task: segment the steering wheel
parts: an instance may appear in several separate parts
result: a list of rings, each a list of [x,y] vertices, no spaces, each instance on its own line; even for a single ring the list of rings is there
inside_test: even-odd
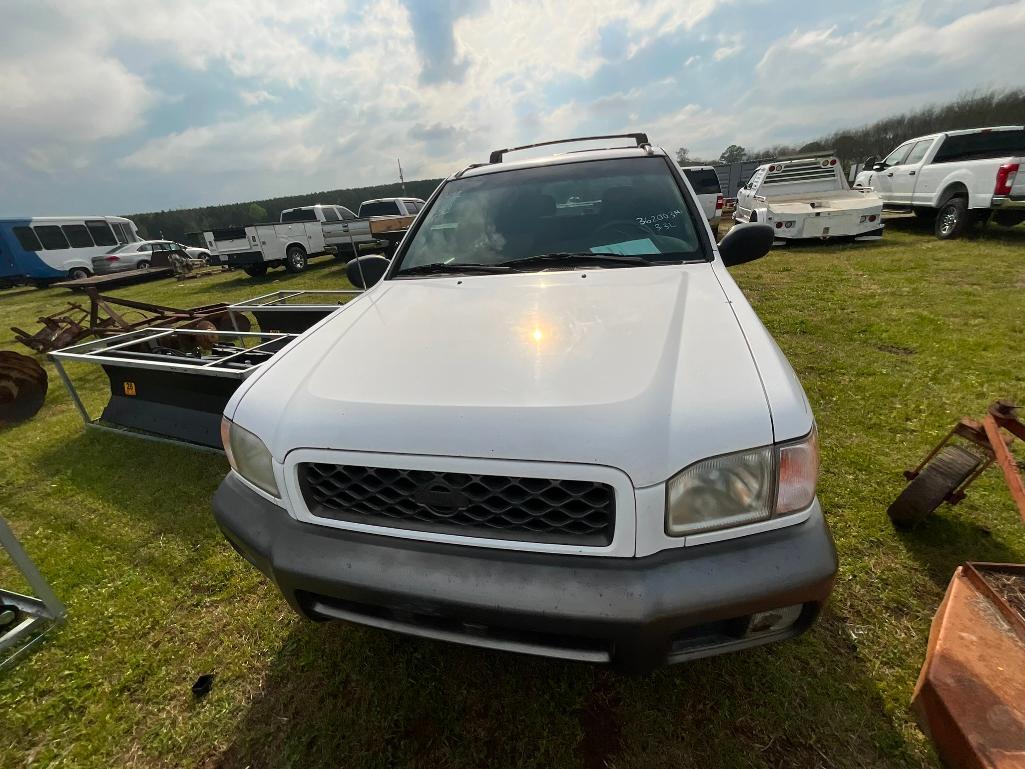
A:
[[[598,241],[607,230],[610,234],[616,232],[629,236],[632,232],[634,234],[639,233],[643,236],[654,239],[658,236],[651,228],[632,219],[619,219],[607,222],[596,228],[591,234]],[[637,239],[628,237],[623,239]]]

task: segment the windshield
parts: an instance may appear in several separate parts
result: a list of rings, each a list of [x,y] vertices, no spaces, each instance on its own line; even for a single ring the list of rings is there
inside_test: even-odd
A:
[[[510,171],[453,180],[445,185],[403,256],[399,271],[430,264],[472,264],[495,265],[547,254],[611,254],[640,257],[651,262],[707,260],[695,221],[663,157],[580,162]]]

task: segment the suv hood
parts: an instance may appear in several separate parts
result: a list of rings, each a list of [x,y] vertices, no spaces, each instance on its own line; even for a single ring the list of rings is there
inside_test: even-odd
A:
[[[761,382],[738,320],[710,264],[498,275],[386,280],[333,315],[243,385],[226,411],[238,423],[261,437],[279,462],[293,449],[304,448],[600,464],[624,470],[638,487],[659,483],[700,458],[772,443],[772,422]]]

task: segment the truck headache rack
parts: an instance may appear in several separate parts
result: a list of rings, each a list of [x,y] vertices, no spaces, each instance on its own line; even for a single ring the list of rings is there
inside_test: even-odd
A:
[[[624,134],[617,134],[581,137],[549,141],[503,149],[495,150],[490,153],[489,162],[493,164],[503,162],[503,156],[507,153],[540,147],[569,143],[599,140],[610,139],[626,138],[635,140],[637,148],[650,144],[646,133],[626,133]]]
[[[293,339],[295,334],[168,328],[150,328],[85,343],[50,353],[50,358],[87,426],[115,431],[152,439],[220,450],[219,424],[226,404],[241,383]],[[99,364],[110,382],[110,397],[99,418],[93,418],[65,368],[67,362]]]
[[[245,331],[250,327],[246,315],[252,315],[262,332],[302,333],[361,293],[360,290],[285,290],[269,293],[227,307],[236,330]]]

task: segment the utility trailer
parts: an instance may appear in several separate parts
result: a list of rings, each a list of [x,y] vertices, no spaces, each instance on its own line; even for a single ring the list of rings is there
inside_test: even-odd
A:
[[[149,328],[95,340],[50,353],[50,358],[87,426],[220,451],[220,421],[224,408],[236,389],[296,336],[292,334],[171,328]],[[110,396],[99,417],[93,417],[65,367],[70,363],[99,364],[109,380]]]
[[[878,240],[882,235],[882,199],[871,189],[850,189],[836,157],[807,157],[773,162],[760,166],[748,182],[738,191],[735,221],[765,223],[773,226],[777,243],[801,239],[828,239],[846,237],[858,240]]]
[[[222,228],[204,232],[205,243],[210,252],[210,262],[217,265],[242,268],[248,275],[255,277],[265,275],[269,268],[284,267],[288,272],[297,273],[304,271],[310,258],[328,253],[321,223],[314,221],[291,222],[259,224],[250,226]]]
[[[302,333],[361,293],[359,290],[288,290],[274,292],[231,305],[227,308],[236,329],[245,331],[251,327],[249,316],[253,318],[262,332]]]

